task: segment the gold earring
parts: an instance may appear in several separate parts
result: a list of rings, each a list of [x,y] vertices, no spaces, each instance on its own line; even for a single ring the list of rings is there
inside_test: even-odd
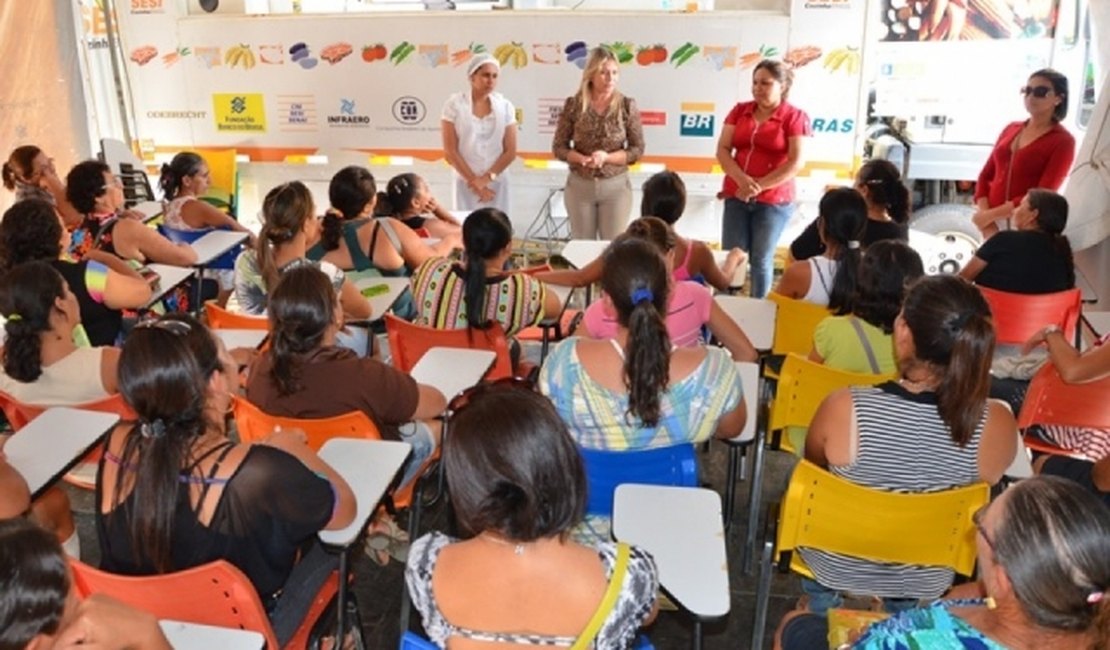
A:
[[[987,596],[984,600],[985,605],[988,610],[993,610],[997,609],[997,603],[993,597]]]

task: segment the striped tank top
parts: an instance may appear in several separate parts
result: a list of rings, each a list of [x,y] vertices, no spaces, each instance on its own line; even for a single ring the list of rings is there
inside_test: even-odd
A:
[[[872,387],[853,387],[851,393],[859,430],[857,458],[853,464],[842,466],[829,466],[832,473],[855,483],[883,490],[910,493],[934,492],[979,482],[978,451],[988,407],[984,404],[980,419],[968,444],[961,448],[952,441],[949,429],[937,412],[937,395],[931,392],[911,393],[894,381]],[[800,549],[801,556],[822,585],[839,591],[893,598],[936,598],[951,586],[954,572],[946,568],[879,563],[811,549]]]

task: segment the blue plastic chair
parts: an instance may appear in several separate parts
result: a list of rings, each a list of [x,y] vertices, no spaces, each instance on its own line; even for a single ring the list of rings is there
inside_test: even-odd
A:
[[[157,227],[160,234],[172,242],[190,244],[202,237],[213,229],[190,231],[180,230],[168,227],[160,223]],[[210,263],[205,265],[205,268],[214,269],[234,269],[236,259],[244,247],[240,244],[222,255],[216,258]]]
[[[695,487],[699,485],[698,468],[694,447],[691,443],[655,449],[632,451],[603,451],[580,448],[585,467],[588,485],[587,514],[612,517],[615,488],[619,485],[629,483],[670,486]]]

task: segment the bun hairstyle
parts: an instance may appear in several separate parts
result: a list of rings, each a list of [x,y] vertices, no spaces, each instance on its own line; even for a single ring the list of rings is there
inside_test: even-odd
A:
[[[162,165],[159,180],[159,185],[163,192],[164,199],[168,201],[177,198],[178,193],[182,186],[184,178],[193,176],[200,172],[205,165],[204,159],[198,154],[191,152],[180,152],[174,156],[170,163]]]
[[[753,68],[753,79],[756,72],[760,70],[765,70],[777,81],[782,85],[782,99],[784,102],[787,98],[794,79],[794,75],[792,67],[781,61],[769,59],[763,59]]]
[[[6,270],[27,262],[57,260],[61,254],[62,227],[53,206],[43,199],[25,199],[14,204],[5,212],[0,223],[0,270]]]
[[[988,305],[976,287],[962,278],[952,275],[923,276],[909,288],[901,314],[911,333],[916,356],[912,362],[922,363],[936,372],[940,381],[937,390],[939,415],[950,429],[953,442],[962,447],[967,445],[982,419],[990,384],[990,367],[995,344],[995,333]]]
[[[861,242],[867,219],[866,203],[861,195],[853,188],[841,187],[827,191],[819,203],[819,230],[827,250],[833,251],[835,259],[838,263],[829,293],[829,309],[838,315],[850,314],[855,294],[861,254]],[[820,281],[811,277],[811,282]]]
[[[152,566],[158,574],[172,570],[171,553],[174,515],[179,496],[177,491],[190,489],[180,481],[181,472],[188,466],[192,445],[211,425],[206,414],[210,380],[215,372],[222,369],[213,335],[200,322],[185,314],[173,314],[137,325],[125,342],[119,360],[119,387],[124,400],[138,416],[138,421],[127,434],[120,455],[119,469],[111,497],[111,504],[118,506],[129,492],[135,497],[134,507],[126,513],[116,507],[108,517],[124,517],[137,564]]]
[[[4,187],[12,191],[16,190],[17,186],[28,182],[33,172],[33,160],[43,152],[39,147],[32,145],[24,145],[14,149],[0,171]]]
[[[1040,475],[1017,482],[1006,490],[1006,498],[995,502],[1003,509],[992,537],[994,560],[1006,573],[1018,603],[1031,622],[1043,628],[1073,632],[1093,632],[1094,648],[1110,648],[1110,511],[1096,495],[1072,481],[1057,477]]]
[[[108,189],[103,175],[112,173],[110,167],[99,160],[86,160],[74,166],[66,176],[66,199],[82,214],[87,215],[92,213],[95,208],[97,198],[104,195]]]
[[[1053,113],[1053,120],[1058,123],[1066,117],[1068,112],[1069,94],[1069,84],[1067,76],[1051,68],[1045,68],[1036,71],[1030,75],[1029,79],[1040,78],[1046,80],[1052,85],[1054,94],[1061,98],[1061,102],[1055,106]]]
[[[329,185],[329,200],[332,209],[325,214],[322,224],[321,243],[325,251],[336,250],[342,237],[342,221],[356,219],[362,215],[367,205],[373,203],[377,191],[374,177],[368,169],[358,166],[349,166],[342,169],[333,176]]]
[[[907,286],[924,275],[923,263],[918,253],[903,242],[895,240],[880,240],[867,247],[862,257],[856,291],[851,313],[874,326],[878,327],[886,334],[892,334],[894,321],[901,309]]]
[[[562,419],[549,399],[530,390],[491,386],[483,388],[452,419],[451,435],[445,439],[444,462],[451,498],[461,532],[470,537],[492,530],[511,540],[522,542],[565,535],[583,518],[587,490],[585,474],[580,454]]]
[[[50,317],[56,309],[55,300],[65,298],[65,282],[61,275],[45,261],[35,261],[20,265],[0,276],[0,312],[6,320],[5,325],[6,340],[1,352],[4,371],[11,378],[24,383],[35,382],[42,374],[42,350],[41,335],[51,329]]]
[[[278,272],[274,259],[273,247],[286,244],[295,238],[303,229],[308,219],[314,218],[315,209],[311,193],[305,185],[299,181],[293,181],[278,186],[270,190],[265,197],[262,208],[263,223],[256,245],[256,251],[259,269],[267,287],[272,288],[278,283]]]
[[[894,223],[903,224],[908,223],[910,212],[910,192],[903,182],[898,168],[888,160],[880,159],[873,159],[863,164],[857,174],[857,184],[867,188],[867,202],[883,207]]]
[[[469,215],[464,222],[462,232],[466,263],[464,299],[469,327],[480,329],[488,329],[493,321],[488,318],[486,299],[486,261],[496,257],[512,242],[512,228],[510,220],[505,213],[495,208],[480,208]]]
[[[1074,287],[1075,277],[1073,254],[1069,241],[1063,232],[1067,224],[1069,210],[1069,206],[1065,197],[1055,192],[1044,189],[1037,188],[1029,190],[1027,197],[1030,208],[1037,211],[1036,223],[1037,229],[1052,238],[1055,251],[1062,258],[1066,260],[1068,285]]]
[[[674,249],[676,244],[676,236],[671,227],[663,219],[652,216],[645,216],[631,222],[626,229],[624,234],[629,237],[637,238],[648,242],[657,247],[660,253],[665,255]]]
[[[412,203],[417,196],[422,179],[419,175],[411,172],[397,175],[390,179],[386,186],[386,191],[377,193],[377,204],[375,210],[375,216],[399,217],[406,214],[411,208]]]
[[[268,305],[268,316],[271,328],[271,351],[272,367],[269,374],[278,389],[279,395],[287,396],[301,390],[300,371],[304,356],[322,346],[328,327],[333,324],[338,299],[329,279],[325,273],[313,265],[301,265],[284,272],[271,294]]]
[[[625,384],[629,392],[629,414],[636,417],[644,427],[656,427],[661,417],[661,395],[668,387],[671,343],[664,319],[669,298],[670,282],[664,259],[655,244],[626,234],[617,238],[605,252],[601,285],[617,314],[617,323],[628,330],[623,373]]]
[[[60,627],[71,587],[70,573],[65,555],[55,536],[26,518],[0,520],[0,574],[4,587],[0,592],[0,648],[24,649],[39,635],[54,635]]]
[[[645,181],[642,188],[641,216],[646,217],[650,216],[659,218],[672,226],[684,213],[687,197],[685,184],[677,173],[670,171],[663,171],[655,174]]]

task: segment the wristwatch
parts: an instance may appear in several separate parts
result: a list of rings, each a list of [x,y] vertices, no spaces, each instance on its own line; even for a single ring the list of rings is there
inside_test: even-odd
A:
[[[487,172],[488,177],[491,182],[496,181],[498,174],[491,170]]]

